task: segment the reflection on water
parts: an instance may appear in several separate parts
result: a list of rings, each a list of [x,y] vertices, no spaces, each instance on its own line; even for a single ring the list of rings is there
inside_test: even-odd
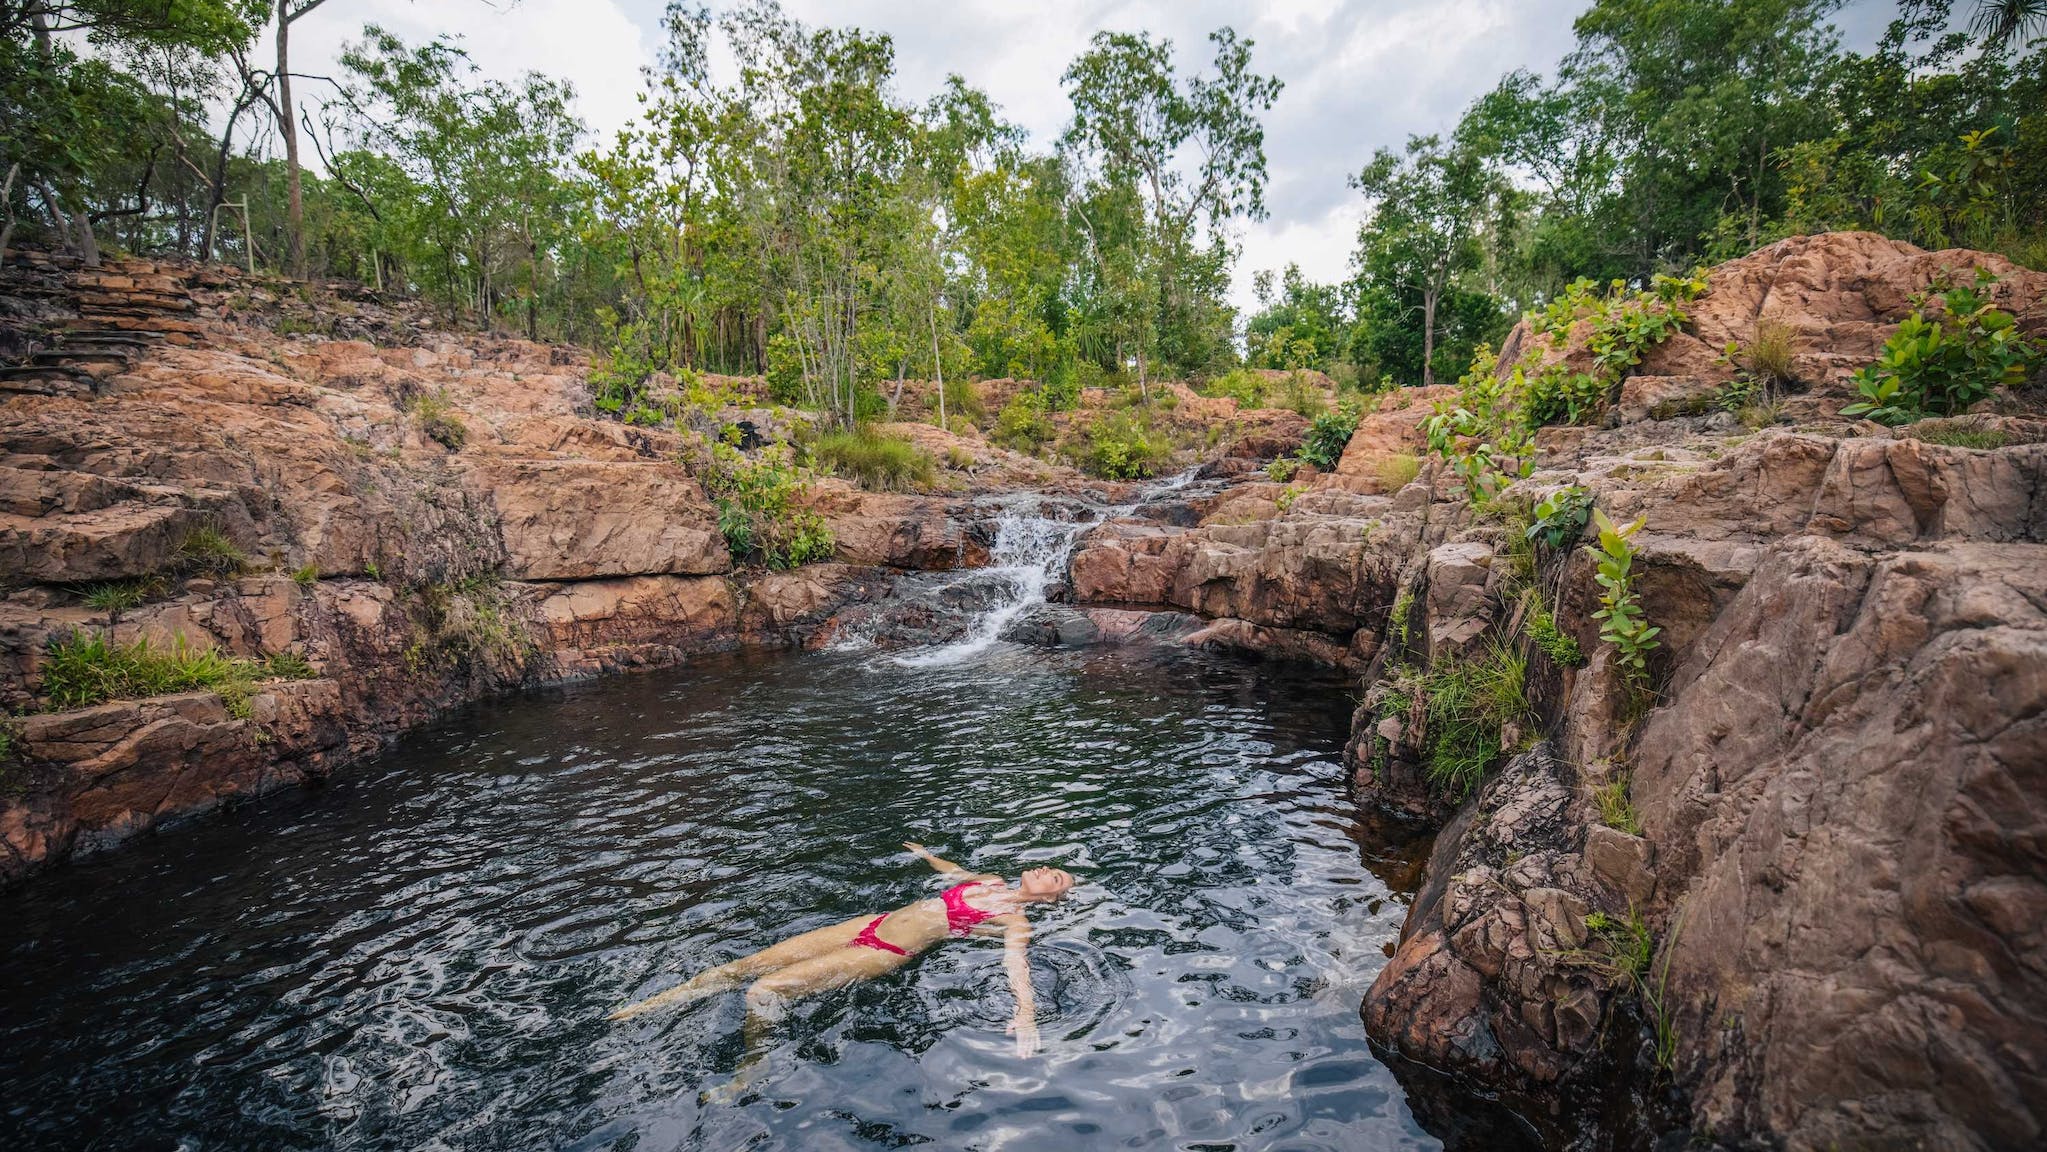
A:
[[[1,896],[0,1147],[731,1149],[735,1148],[1425,1148],[1397,1084],[1366,1048],[1357,1005],[1399,925],[1405,901],[1381,877],[1411,876],[1411,858],[1367,843],[1342,792],[1342,685],[1180,653],[1046,652],[996,643],[968,663],[908,668],[882,653],[740,658],[529,695],[469,709],[326,788],[217,814]],[[950,943],[888,978],[803,1003],[784,1026],[758,1092],[733,1106],[700,1102],[738,1063],[742,1004],[736,994],[620,1025],[602,1019],[611,1008],[789,934],[932,894],[933,878],[897,846],[908,838],[987,871],[1054,862],[1082,878],[1073,898],[1037,914],[1032,957],[1045,1053],[1028,1061],[1013,1055],[999,942]]]

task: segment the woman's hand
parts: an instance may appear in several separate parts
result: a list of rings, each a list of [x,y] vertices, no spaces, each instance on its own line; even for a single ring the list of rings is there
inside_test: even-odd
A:
[[[1013,1018],[1006,1030],[1015,1037],[1017,1057],[1027,1059],[1035,1055],[1040,1049],[1039,1033],[1034,1017],[1035,1013],[1019,1011]]]
[[[962,871],[957,865],[938,857],[919,844],[912,842],[904,842],[903,847],[927,862],[931,867],[941,873],[948,873]]]

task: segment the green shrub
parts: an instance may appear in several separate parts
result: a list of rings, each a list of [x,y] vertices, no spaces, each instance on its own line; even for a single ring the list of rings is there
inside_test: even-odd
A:
[[[1297,454],[1302,461],[1323,469],[1333,468],[1341,457],[1357,427],[1362,414],[1354,402],[1347,401],[1334,412],[1326,412],[1313,418],[1303,443]]]
[[[776,570],[829,559],[836,546],[830,527],[816,513],[795,507],[795,499],[808,487],[804,474],[791,463],[788,448],[779,444],[763,450],[758,460],[750,460],[729,444],[711,444],[695,470],[718,508],[720,529],[736,558],[753,560]]]
[[[1164,435],[1126,412],[1118,411],[1100,415],[1086,427],[1083,442],[1068,447],[1067,454],[1081,470],[1091,475],[1108,479],[1139,479],[1157,476],[1170,461],[1171,447]]]
[[[1286,513],[1305,490],[1299,485],[1288,485],[1276,498],[1276,506],[1281,513]]]
[[[936,476],[931,456],[904,438],[888,435],[863,427],[850,432],[833,432],[820,437],[810,448],[811,459],[825,469],[856,482],[862,488],[871,491],[900,492],[931,484]]]
[[[1958,287],[1939,284],[1914,298],[1915,308],[1886,342],[1877,362],[1858,371],[1853,379],[1863,399],[1842,409],[1843,417],[1866,417],[1881,424],[1900,425],[1929,416],[1951,416],[1964,412],[2002,387],[2020,384],[2041,353],[2018,334],[2013,316],[1993,306],[1985,289],[1996,278],[1980,269],[1975,287]]]
[[[1533,507],[1530,520],[1523,531],[1526,540],[1543,542],[1552,549],[1561,549],[1575,541],[1588,521],[1593,502],[1593,495],[1589,490],[1575,485],[1564,487],[1550,493]]]
[[[1201,383],[1197,389],[1202,395],[1214,398],[1228,398],[1236,400],[1242,408],[1265,408],[1270,385],[1261,372],[1240,368]]]
[[[248,556],[223,532],[214,526],[204,526],[193,530],[184,537],[177,550],[174,563],[179,571],[216,577],[230,577],[242,573],[248,567]]]
[[[405,405],[425,436],[452,451],[460,451],[466,443],[468,433],[466,426],[447,400],[444,391],[431,394],[420,393]]]
[[[1265,472],[1269,479],[1279,483],[1288,483],[1302,466],[1302,462],[1294,457],[1279,457],[1268,463]]]
[[[1289,374],[1283,386],[1281,406],[1304,417],[1315,418],[1327,411],[1327,405],[1321,388],[1307,372],[1295,371]]]
[[[1470,661],[1442,660],[1429,670],[1420,687],[1424,698],[1426,775],[1432,786],[1447,795],[1460,798],[1472,792],[1502,754],[1502,728],[1528,719],[1533,712],[1526,696],[1526,658],[1507,644],[1494,642],[1484,655]]]
[[[1601,608],[1592,615],[1601,622],[1601,639],[1613,647],[1617,665],[1626,679],[1638,688],[1647,685],[1647,654],[1661,645],[1655,638],[1661,630],[1646,623],[1632,581],[1632,564],[1638,552],[1630,538],[1644,526],[1647,517],[1640,517],[1625,527],[1618,526],[1601,509],[1593,511],[1598,532],[1598,545],[1587,547],[1597,561],[1596,581],[1602,589]]]
[[[1544,655],[1559,667],[1579,667],[1585,663],[1583,652],[1575,639],[1558,626],[1552,613],[1543,609],[1536,609],[1529,618],[1528,631],[1531,640]]]
[[[998,444],[1016,451],[1035,454],[1055,435],[1055,428],[1048,411],[1046,395],[1034,390],[1025,390],[1017,393],[998,413],[993,437]]]
[[[253,661],[228,656],[216,649],[194,649],[181,634],[168,652],[154,649],[145,638],[125,645],[115,643],[107,632],[73,631],[68,637],[52,641],[42,665],[42,692],[54,709],[84,707],[110,700],[139,698],[204,689],[218,691],[236,717],[245,718],[253,684],[267,674],[267,669]]]
[[[2005,433],[1995,428],[1982,427],[1962,421],[1929,420],[1911,424],[1910,433],[1912,438],[1928,443],[1980,450],[1990,450],[2005,447],[2010,440]]]

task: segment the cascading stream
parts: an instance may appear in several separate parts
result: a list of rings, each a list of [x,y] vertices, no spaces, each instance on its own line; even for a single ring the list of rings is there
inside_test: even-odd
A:
[[[1063,578],[1078,538],[1091,527],[1132,513],[1187,486],[1195,474],[1189,470],[1146,488],[1134,502],[1111,506],[1034,494],[1007,498],[997,519],[989,566],[960,575],[959,580],[997,581],[990,599],[957,641],[906,653],[895,659],[906,667],[929,667],[953,664],[973,658],[997,643],[1014,622],[1047,603],[1047,590]]]

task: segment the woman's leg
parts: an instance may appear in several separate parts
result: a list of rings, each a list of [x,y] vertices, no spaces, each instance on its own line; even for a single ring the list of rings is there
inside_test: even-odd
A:
[[[756,979],[746,992],[747,1012],[743,1029],[745,1053],[732,1082],[714,1096],[726,1100],[735,1099],[747,1087],[768,1051],[773,1027],[785,1014],[792,1000],[879,976],[909,963],[915,955],[902,955],[865,947],[844,947],[792,964]]]
[[[648,999],[613,1012],[608,1019],[622,1020],[660,1009],[686,1003],[722,992],[760,976],[843,949],[873,917],[863,916],[798,935],[770,947],[708,970],[677,986]]]

